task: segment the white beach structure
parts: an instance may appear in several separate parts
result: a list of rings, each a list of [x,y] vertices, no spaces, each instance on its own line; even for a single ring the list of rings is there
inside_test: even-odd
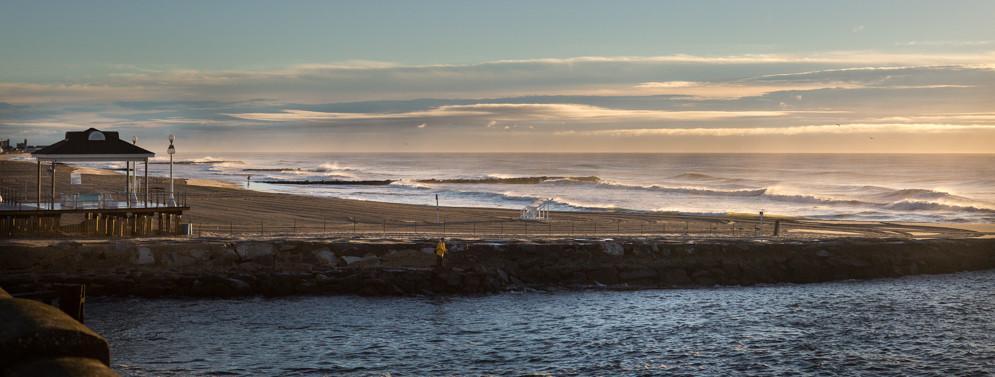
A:
[[[550,199],[539,199],[522,209],[520,217],[521,220],[534,221],[545,221],[549,219],[549,205]]]

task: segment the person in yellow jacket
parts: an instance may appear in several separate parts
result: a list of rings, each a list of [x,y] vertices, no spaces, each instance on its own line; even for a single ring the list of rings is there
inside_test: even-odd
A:
[[[436,246],[435,252],[437,256],[437,267],[442,267],[444,262],[445,256],[447,252],[447,246],[446,248],[445,238],[440,238],[440,239]]]

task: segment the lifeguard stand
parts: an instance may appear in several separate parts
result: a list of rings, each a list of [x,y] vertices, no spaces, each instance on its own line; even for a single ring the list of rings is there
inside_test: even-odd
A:
[[[521,212],[520,219],[528,221],[547,221],[549,218],[549,199],[540,199],[525,207]]]

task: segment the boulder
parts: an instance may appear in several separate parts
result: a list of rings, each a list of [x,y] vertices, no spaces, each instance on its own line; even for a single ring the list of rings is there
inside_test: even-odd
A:
[[[242,259],[246,259],[248,260],[272,257],[274,250],[273,245],[268,242],[243,242],[235,245],[235,250]]]
[[[651,268],[647,267],[629,267],[620,270],[618,274],[619,276],[619,280],[624,283],[638,283],[642,284],[655,283],[658,277],[657,272]]]
[[[376,266],[380,264],[380,259],[374,254],[368,254],[362,257],[356,256],[343,256],[339,258],[343,261],[345,266],[352,267],[369,267]]]
[[[672,285],[687,285],[691,283],[691,280],[686,271],[682,268],[669,268],[662,270],[660,275],[662,283]]]
[[[138,247],[135,251],[133,263],[139,265],[150,265],[155,263],[155,258],[153,253],[151,249],[143,246],[144,247]]]
[[[432,267],[436,262],[434,251],[428,254],[414,249],[403,249],[401,250],[393,250],[381,257],[383,266],[392,267]]]
[[[602,244],[603,247],[602,252],[607,255],[612,256],[624,256],[624,249],[623,245],[618,243],[612,242],[606,242]]]
[[[332,251],[327,248],[322,248],[314,252],[314,256],[316,257],[319,264],[325,266],[333,266],[337,264],[337,260],[336,255]]]

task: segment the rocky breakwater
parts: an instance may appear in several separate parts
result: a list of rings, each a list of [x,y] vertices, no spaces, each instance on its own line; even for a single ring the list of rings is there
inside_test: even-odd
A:
[[[58,283],[87,283],[90,295],[185,296],[229,297],[251,295],[338,294],[384,295],[453,294],[476,294],[518,289],[626,289],[815,282],[957,272],[995,268],[995,239],[910,240],[906,239],[839,239],[804,241],[774,240],[692,240],[635,238],[631,239],[487,240],[450,240],[447,267],[434,269],[434,240],[310,239],[268,239],[234,240],[208,239],[66,242],[10,241],[0,246],[0,284],[12,291],[40,289]]]

